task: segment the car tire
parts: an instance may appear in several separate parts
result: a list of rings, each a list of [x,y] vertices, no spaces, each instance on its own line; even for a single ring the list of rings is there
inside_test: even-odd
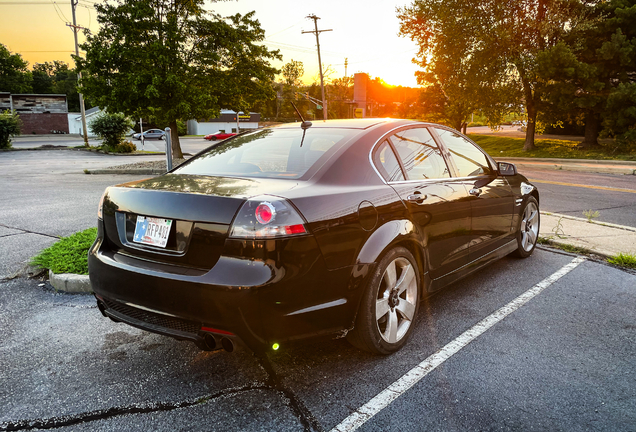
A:
[[[216,141],[217,139],[217,138],[213,136],[212,138],[211,136],[211,140],[213,141]]]
[[[527,258],[533,253],[539,236],[540,220],[540,214],[537,200],[531,195],[527,200],[524,208],[520,215],[518,228],[516,237],[518,248],[513,253],[514,256],[521,258]]]
[[[406,342],[414,326],[414,322],[418,312],[420,295],[420,277],[418,265],[412,254],[405,247],[395,247],[385,254],[378,264],[364,293],[356,319],[354,329],[347,334],[347,340],[357,348],[377,354],[390,354],[400,349]]]

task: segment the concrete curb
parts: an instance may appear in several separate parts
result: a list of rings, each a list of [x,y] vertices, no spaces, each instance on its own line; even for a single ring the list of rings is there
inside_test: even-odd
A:
[[[551,158],[535,158],[513,157],[508,157],[506,158],[494,158],[498,160],[514,162],[516,161],[523,162],[545,162],[561,164],[566,163],[582,163],[597,164],[620,165],[633,165],[636,170],[636,161],[607,160],[581,159],[573,159]]]
[[[612,252],[597,248],[591,249],[573,244],[565,239],[561,239],[552,237],[546,237],[540,236],[541,240],[542,240],[541,244],[555,247],[562,246],[567,246],[575,248],[582,253],[590,255],[595,255],[605,259],[611,258],[616,255]],[[579,252],[573,252],[577,254]]]
[[[49,269],[49,281],[51,284],[57,291],[61,291],[69,293],[91,293],[93,292],[88,275],[68,274],[56,274]]]
[[[588,219],[567,215],[549,212],[541,211],[540,212],[541,215],[553,216],[561,218],[583,222],[589,223],[602,226],[636,232],[636,228],[634,227],[627,226],[605,222],[597,221],[593,220],[589,221]]]

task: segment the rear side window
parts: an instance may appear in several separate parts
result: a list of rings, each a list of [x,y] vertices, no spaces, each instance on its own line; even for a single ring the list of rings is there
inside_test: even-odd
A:
[[[487,157],[483,152],[472,143],[460,135],[454,132],[448,130],[435,128],[435,129],[448,149],[457,168],[459,177],[468,177],[482,175],[487,175],[492,173]]]
[[[309,129],[305,132],[304,140],[302,128],[296,129],[265,129],[239,136],[222,142],[175,170],[175,173],[216,176],[240,176],[274,178],[298,178],[303,175],[322,157],[335,151],[339,144],[343,143],[358,131],[353,130],[339,129]]]
[[[375,153],[374,158],[375,164],[381,174],[387,182],[405,180],[401,169],[396,157],[388,142],[384,141],[378,148]]]
[[[424,128],[414,128],[399,132],[393,135],[390,139],[397,152],[406,172],[407,180],[419,180],[449,178],[450,174],[448,168],[440,150],[428,130]]]

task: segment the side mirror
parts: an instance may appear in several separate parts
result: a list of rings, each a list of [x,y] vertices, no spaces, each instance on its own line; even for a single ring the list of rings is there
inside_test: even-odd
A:
[[[511,163],[503,162],[499,162],[497,163],[498,167],[498,170],[500,175],[505,176],[513,176],[517,174],[517,170],[515,165]]]

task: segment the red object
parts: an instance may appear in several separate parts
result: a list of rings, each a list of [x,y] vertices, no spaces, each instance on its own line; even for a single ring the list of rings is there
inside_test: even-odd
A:
[[[275,215],[275,209],[270,203],[264,202],[258,205],[255,211],[255,216],[258,222],[262,224],[267,224],[272,221]]]
[[[303,224],[298,224],[297,225],[285,226],[285,230],[286,234],[290,235],[295,234],[301,234],[306,233],[306,230]]]
[[[235,133],[222,133],[218,132],[220,133],[210,134],[205,136],[204,139],[209,140],[223,140],[236,135]]]
[[[214,333],[227,335],[234,336],[234,334],[230,332],[218,329],[206,327],[201,327],[201,330],[204,331]]]

